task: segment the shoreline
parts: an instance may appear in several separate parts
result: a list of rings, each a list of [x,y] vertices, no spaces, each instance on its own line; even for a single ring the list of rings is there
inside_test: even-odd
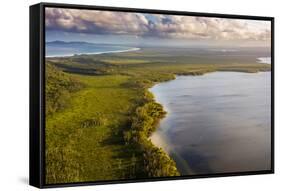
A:
[[[71,54],[59,55],[53,55],[45,56],[45,58],[56,58],[60,57],[62,58],[75,56],[88,55],[95,55],[104,54],[117,53],[130,52],[142,50],[140,49],[142,48],[134,47],[129,49],[123,50],[118,50],[108,51],[98,52],[94,52],[78,53]]]

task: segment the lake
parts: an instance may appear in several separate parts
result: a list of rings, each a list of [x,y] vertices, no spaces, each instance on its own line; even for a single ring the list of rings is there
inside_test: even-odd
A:
[[[174,80],[155,85],[150,90],[154,95],[157,102],[161,103],[166,111],[168,112],[165,118],[160,121],[158,129],[152,134],[151,139],[155,145],[164,149],[175,161],[179,170],[182,175],[219,173],[249,171],[270,170],[271,160],[271,72],[250,73],[228,72],[214,72],[199,76],[179,76]]]

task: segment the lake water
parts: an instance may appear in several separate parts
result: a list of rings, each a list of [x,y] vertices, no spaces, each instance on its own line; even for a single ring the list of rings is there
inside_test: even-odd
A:
[[[202,76],[179,76],[174,80],[158,84],[149,90],[155,95],[156,101],[162,104],[168,113],[165,118],[160,121],[159,127],[156,132],[152,135],[151,139],[154,144],[164,149],[175,161],[180,172],[184,175],[218,173],[249,171],[270,170],[271,152],[271,72],[250,73],[228,72],[215,72],[206,74]]]

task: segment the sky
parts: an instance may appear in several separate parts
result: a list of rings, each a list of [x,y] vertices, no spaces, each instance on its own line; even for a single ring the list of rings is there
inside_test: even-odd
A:
[[[82,41],[96,43],[121,44],[137,45],[166,46],[224,46],[228,47],[237,46],[249,46],[266,47],[270,46],[271,34],[271,28],[270,21],[247,20],[237,19],[216,18],[204,17],[184,16],[156,14],[120,12],[75,9],[57,8],[46,8],[45,14],[46,38],[47,42],[56,40],[67,41]]]

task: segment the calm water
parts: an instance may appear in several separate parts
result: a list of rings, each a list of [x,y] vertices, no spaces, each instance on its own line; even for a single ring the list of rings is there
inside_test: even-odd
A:
[[[200,174],[230,172],[245,171],[266,170],[270,169],[271,129],[270,113],[271,103],[271,91],[270,72],[251,73],[227,72],[216,72],[198,76],[179,76],[174,80],[155,85],[150,91],[154,94],[157,101],[163,105],[168,114],[160,123],[158,130],[153,134],[151,138],[154,144],[163,148],[176,162],[178,168],[182,174]]]
[[[57,57],[72,56],[76,54],[78,55],[81,54],[97,54],[112,53],[121,52],[134,51],[139,50],[139,48],[124,46],[113,45],[105,44],[98,44],[82,42],[70,42],[58,41],[54,41],[52,42],[47,42],[46,45],[46,56],[49,57]]]

